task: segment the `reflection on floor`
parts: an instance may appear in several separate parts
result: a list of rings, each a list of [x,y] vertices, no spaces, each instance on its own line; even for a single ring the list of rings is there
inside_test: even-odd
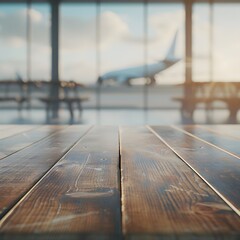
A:
[[[146,111],[142,110],[98,110],[84,110],[82,118],[78,118],[78,113],[76,110],[75,115],[76,117],[73,121],[69,120],[69,112],[63,109],[60,111],[58,119],[53,119],[50,121],[46,121],[46,116],[45,111],[41,109],[35,110],[29,110],[31,111],[23,110],[20,115],[17,110],[0,110],[0,124],[85,124],[108,125],[142,125],[146,124],[155,125],[183,124],[189,124],[193,123],[200,124],[220,124],[231,123],[228,119],[229,114],[227,110],[215,110],[210,113],[206,114],[205,110],[196,110],[193,121],[187,120],[181,121],[181,115],[179,110],[150,110]],[[237,117],[237,122],[235,123],[240,123],[240,112]]]

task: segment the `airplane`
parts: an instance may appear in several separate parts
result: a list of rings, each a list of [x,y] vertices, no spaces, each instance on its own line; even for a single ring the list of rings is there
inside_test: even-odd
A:
[[[101,85],[111,80],[117,83],[122,84],[132,85],[131,82],[132,79],[146,78],[147,79],[147,83],[145,84],[156,84],[156,82],[155,75],[169,68],[181,60],[181,58],[176,58],[175,55],[175,51],[178,32],[179,31],[176,31],[171,44],[167,52],[165,59],[162,60],[152,64],[146,65],[142,65],[134,67],[126,68],[109,72],[106,73],[98,77],[98,84]]]

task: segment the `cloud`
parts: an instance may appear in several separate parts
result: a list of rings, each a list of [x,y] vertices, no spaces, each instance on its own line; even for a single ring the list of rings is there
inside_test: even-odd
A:
[[[87,50],[95,45],[96,41],[96,19],[86,20],[82,18],[73,16],[64,16],[60,20],[60,41],[62,49],[65,50],[78,49]],[[17,48],[22,47],[26,42],[26,32],[27,10],[23,8],[22,10],[7,14],[1,13],[0,11],[0,31],[2,40],[5,40],[5,44]],[[130,33],[127,23],[118,15],[112,12],[103,12],[100,17],[100,24],[101,32],[100,36],[101,42],[101,47],[105,47],[116,41],[129,37]],[[50,27],[50,22],[39,12],[37,10],[31,9],[30,13],[32,37],[33,44],[36,44],[40,46],[49,46],[50,42],[50,33],[49,35]]]
[[[158,14],[154,14],[149,16],[149,20],[148,21],[149,23],[150,41],[154,42],[158,41],[162,41],[164,42],[169,40],[169,38],[172,34],[172,33],[178,29],[182,29],[184,25],[184,12],[183,10],[179,10],[177,11],[169,12]]]
[[[61,77],[65,78],[85,79],[94,78],[89,76],[89,69],[93,69],[93,64],[88,65],[91,61],[96,62],[95,58],[89,59],[89,54],[93,55],[96,49],[96,18],[86,18],[74,15],[60,15],[60,60],[62,72]],[[144,33],[137,35],[135,29],[130,28],[128,20],[125,16],[111,11],[103,11],[100,16],[100,36],[99,36],[102,53],[107,56],[104,60],[104,64],[108,69],[121,67],[129,64],[132,65],[142,61],[142,57],[144,38]],[[46,59],[50,58],[50,28],[49,17],[44,16],[42,13],[32,9],[30,13],[31,20],[32,42],[32,66],[35,66],[32,72],[37,79],[39,72],[36,68],[37,65],[41,69],[47,68]],[[154,15],[150,15],[148,20],[151,34],[149,38],[150,50],[156,52],[154,60],[159,59],[161,51],[169,42],[176,28],[175,24],[182,12],[174,12],[170,13],[163,13]],[[8,14],[0,14],[1,37],[10,48],[21,48],[26,46],[26,19],[27,13],[25,9]],[[128,49],[129,53],[129,57],[125,59],[121,57],[124,53],[121,49]],[[138,26],[132,25],[138,29],[142,29],[144,19],[140,18]],[[112,61],[113,50],[121,53],[118,56],[115,61]],[[116,46],[116,42],[126,44],[117,49],[111,47]],[[86,62],[84,65],[84,57]],[[22,72],[26,71],[22,69]]]
[[[104,12],[100,17],[100,26],[101,32],[100,36],[102,44],[102,46],[107,46],[105,45],[110,44],[115,41],[123,40],[130,37],[131,35],[128,24],[118,15],[116,13],[110,12]]]
[[[77,17],[71,16],[64,16],[61,22],[61,46],[63,50],[69,50],[76,49],[87,50],[96,46],[96,18],[87,21],[83,19]],[[118,41],[127,37],[130,33],[127,23],[123,21],[120,16],[112,12],[103,12],[100,16],[100,35],[99,35],[101,47],[103,48],[108,46],[112,44],[113,42]]]
[[[96,45],[96,20],[95,18],[88,20],[75,16],[63,15],[60,21],[60,42],[62,50],[75,50],[79,49],[84,50],[88,50]],[[130,43],[130,42],[143,44],[144,36],[140,37],[134,36],[127,23],[122,16],[110,11],[107,11],[100,14],[100,44],[102,48],[110,47],[115,42],[123,41]],[[22,10],[7,14],[5,14],[0,12],[0,28],[1,38],[5,40],[5,44],[18,48],[23,46],[26,42],[26,30],[27,10],[23,8]],[[162,42],[164,43],[169,40],[169,35],[171,35],[173,30],[177,28],[176,23],[182,18],[183,12],[179,10],[178,12],[166,13],[151,15],[149,18],[150,35],[148,41],[150,43]],[[30,13],[32,37],[32,43],[41,46],[49,46],[50,42],[50,21],[35,9],[31,9]],[[140,22],[140,26],[144,24]]]
[[[184,52],[183,54],[184,47],[183,39],[184,29],[184,10],[176,10],[176,11],[157,13],[149,15],[148,22],[149,29],[148,30],[148,61],[151,62],[163,59],[166,55],[166,54],[176,32],[177,30],[178,32],[176,49],[175,51],[176,55],[183,58]]]
[[[27,9],[22,9],[22,10],[14,12],[8,14],[0,13],[0,29],[1,39],[6,45],[14,48],[18,48],[23,47],[26,43],[26,35],[27,30],[26,26],[27,18]],[[49,29],[49,21],[39,12],[33,9],[31,9],[29,13],[30,15],[32,35],[34,44],[38,44],[40,46],[44,46],[49,45],[48,33]]]
[[[63,68],[66,74],[61,75],[67,78],[76,76],[76,79],[80,78],[80,71],[82,79],[88,79],[89,69],[93,69],[92,62],[96,62],[95,57],[89,58],[96,53],[96,18],[91,18],[87,19],[80,16],[60,15],[60,57],[64,58]],[[101,12],[100,19],[100,46],[105,59],[104,64],[108,66],[108,69],[121,68],[123,64],[128,65],[134,64],[141,60],[143,53],[144,33],[138,35],[133,27],[124,16],[110,11]],[[22,72],[26,72],[26,67],[25,58],[18,62],[10,61],[3,63],[8,57],[14,59],[17,54],[21,51],[25,57],[26,43],[26,29],[27,9],[9,13],[0,12],[0,50],[4,50],[5,55],[0,56],[0,66],[1,78],[7,76],[12,76],[13,66]],[[180,33],[178,38],[177,51],[181,57],[184,53],[184,10],[178,10],[176,11],[150,14],[148,20],[148,55],[150,61],[160,60],[164,56],[176,29],[180,29]],[[50,70],[50,16],[43,14],[35,9],[31,9],[30,14],[31,21],[32,45],[32,64],[34,67],[33,73],[36,79],[43,73],[48,77]],[[240,33],[234,30],[235,37],[232,37],[233,29],[227,29],[225,25],[218,24],[214,26],[215,38],[216,44],[214,44],[215,71],[217,76],[235,76],[240,72],[237,70],[239,62],[235,60],[240,50],[240,44],[238,44]],[[194,63],[198,65],[199,73],[206,71],[202,68],[204,60],[208,58],[209,28],[208,19],[201,15],[194,13],[193,17],[194,23],[194,38],[193,47],[195,56],[202,56],[202,60],[196,59]],[[143,23],[144,19],[139,19],[139,28],[143,27]],[[125,55],[125,51],[129,51],[128,58],[120,57]],[[113,48],[117,43],[121,43],[118,48]],[[20,54],[16,59],[20,59]],[[173,68],[168,71],[174,71]],[[115,57],[115,61],[111,60]]]

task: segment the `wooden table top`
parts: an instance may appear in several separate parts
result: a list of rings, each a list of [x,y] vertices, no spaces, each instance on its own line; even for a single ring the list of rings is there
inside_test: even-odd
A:
[[[218,239],[240,239],[240,125],[188,126],[133,126],[129,127],[105,126],[82,126],[78,125],[68,126],[0,125],[0,239],[79,239],[83,237],[87,239],[160,239]]]

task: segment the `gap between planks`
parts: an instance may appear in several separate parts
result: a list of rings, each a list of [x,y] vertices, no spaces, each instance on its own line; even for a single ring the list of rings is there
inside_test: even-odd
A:
[[[0,134],[1,132],[0,139],[0,140],[4,140],[10,137],[12,137],[23,133],[26,132],[39,128],[40,128],[41,125],[25,125],[27,126],[23,125],[24,126],[18,125],[13,125],[12,127],[4,129],[0,129]],[[6,131],[9,131],[7,134]],[[5,135],[4,133],[5,131]],[[1,136],[2,135],[4,136]]]
[[[212,190],[228,205],[239,217],[240,215],[240,211],[228,200],[213,186],[193,167],[175,150],[172,146],[154,131],[151,127],[147,125],[146,127],[159,139],[173,151],[181,160],[197,174]],[[222,149],[197,137],[183,130],[176,128],[178,127],[171,126],[172,128],[183,132],[192,137],[196,137],[195,138],[221,150],[222,150]],[[229,152],[227,152],[223,150],[223,151],[227,153]],[[230,155],[232,155],[231,153]]]
[[[118,127],[96,127],[92,132],[92,130],[66,155],[55,167],[32,191],[15,209],[13,213],[6,219],[2,225],[2,230],[7,232],[18,231],[31,233],[38,232],[70,232],[89,233],[93,232],[110,234],[115,233],[120,234],[120,205],[119,182],[117,173],[119,168],[118,137]],[[41,202],[41,206],[34,204],[39,198]],[[31,210],[32,202],[35,210]],[[85,171],[81,170],[87,165]],[[98,164],[101,168],[97,168]]]
[[[191,133],[176,126],[173,125],[169,126],[175,129],[184,133],[185,134],[197,139],[198,140],[203,142],[213,147],[217,148],[217,149],[222,151],[230,155],[239,159],[240,159],[240,157],[220,147],[201,138],[196,136]]]
[[[94,126],[90,126],[82,136],[76,141],[72,144],[72,145],[58,161],[54,163],[54,165],[38,180],[25,194],[25,195],[20,198],[14,205],[0,220],[0,228],[1,228],[4,222],[11,214],[25,199],[36,187],[51,171],[56,165],[62,159],[79,143],[84,136],[86,136],[93,127]],[[55,135],[56,133],[52,134]]]
[[[122,168],[122,164],[121,147],[121,126],[118,126],[118,142],[119,158],[119,162],[118,167],[119,165],[118,174],[119,184],[120,200],[120,221],[121,227],[120,225],[121,233],[123,233],[123,213],[124,209],[123,208],[124,204],[123,193],[123,183]]]
[[[122,206],[123,215],[123,234],[135,234],[139,233],[152,234],[154,233],[159,235],[168,234],[169,239],[171,234],[175,233],[177,238],[181,238],[181,234],[185,234],[186,238],[191,238],[189,234],[195,235],[210,233],[214,235],[221,234],[226,231],[230,233],[234,229],[230,227],[232,223],[236,231],[239,226],[239,222],[235,225],[236,220],[239,220],[237,215],[212,189],[165,144],[150,131],[146,128],[142,127],[136,128],[127,127],[121,128],[122,166],[123,170],[122,175],[124,177],[123,182],[122,196],[124,201],[124,206]],[[233,217],[229,223],[227,219],[230,215]],[[205,223],[209,220],[209,226]],[[225,222],[228,222],[225,229]],[[226,210],[229,212],[221,212]]]
[[[183,130],[188,132],[193,135],[206,141],[222,149],[235,155],[235,157],[240,158],[240,151],[239,147],[240,139],[234,137],[229,135],[218,132],[211,131],[211,129],[209,129],[203,126],[199,125],[188,125],[190,126],[183,125],[179,126],[179,124],[177,127]]]
[[[0,156],[0,161],[3,160],[8,157],[14,154],[31,146],[45,140],[46,139],[53,136],[58,133],[58,132],[63,130],[67,128],[67,125],[61,128],[59,127],[54,130],[54,132],[50,133],[46,133],[46,136],[41,137],[37,140],[29,143],[26,143],[26,145],[22,147],[18,147],[20,148],[16,150],[14,150],[12,152],[5,156],[4,157]],[[20,133],[10,136],[6,138],[0,139],[0,144],[2,141],[6,141],[8,138],[10,139],[23,134],[28,133],[34,133],[34,131],[42,130],[43,129],[47,127],[49,127],[49,125],[47,126],[42,125],[42,126],[37,127]]]

